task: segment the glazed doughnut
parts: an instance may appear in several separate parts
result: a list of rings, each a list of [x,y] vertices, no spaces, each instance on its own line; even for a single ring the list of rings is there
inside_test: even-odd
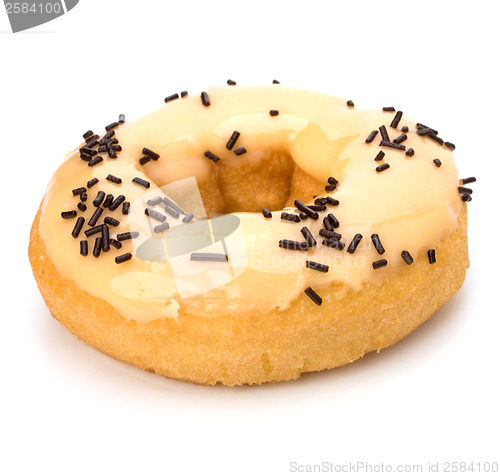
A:
[[[392,107],[366,111],[343,99],[321,93],[280,86],[242,87],[231,84],[193,95],[184,92],[167,97],[160,109],[128,123],[122,115],[97,135],[90,130],[83,135],[85,142],[67,156],[52,178],[32,226],[29,254],[36,281],[52,315],[82,340],[113,357],[167,377],[204,384],[241,385],[295,379],[302,373],[337,367],[397,342],[429,318],[461,287],[468,266],[466,202],[471,200],[470,178],[460,182],[452,151],[456,146],[441,139],[437,130],[414,121]]]

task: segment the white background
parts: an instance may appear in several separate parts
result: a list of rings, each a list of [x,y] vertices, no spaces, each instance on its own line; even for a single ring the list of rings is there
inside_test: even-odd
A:
[[[0,475],[189,475],[193,474],[290,475],[291,463],[306,464],[362,462],[373,464],[423,464],[425,470],[428,463],[499,461],[499,357],[500,314],[498,308],[499,165],[498,18],[500,13],[497,1],[372,1],[261,1],[231,2],[82,0],[76,8],[59,19],[23,33],[11,34],[6,14],[0,11],[0,154],[2,166],[1,203],[2,304],[0,326]],[[67,151],[76,146],[87,129],[97,130],[124,112],[131,119],[160,105],[166,95],[186,89],[193,93],[213,84],[224,84],[229,77],[241,84],[269,84],[275,77],[284,84],[320,90],[352,99],[361,107],[393,105],[440,130],[442,136],[457,143],[456,156],[461,176],[477,175],[474,198],[469,206],[470,268],[463,288],[437,315],[398,345],[342,368],[302,377],[299,381],[249,388],[201,387],[146,373],[101,354],[79,341],[50,316],[32,277],[27,255],[29,228],[49,179]]]

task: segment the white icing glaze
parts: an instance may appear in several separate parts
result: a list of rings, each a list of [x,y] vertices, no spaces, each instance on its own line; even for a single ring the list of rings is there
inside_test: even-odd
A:
[[[123,149],[114,160],[103,154],[104,162],[92,168],[80,159],[78,149],[69,154],[50,181],[43,203],[39,229],[49,257],[63,277],[74,281],[82,289],[107,301],[125,317],[142,322],[191,313],[208,316],[224,313],[267,312],[274,308],[285,309],[310,285],[320,296],[322,287],[336,282],[340,292],[350,289],[361,289],[364,283],[381,283],[394,270],[404,265],[400,255],[403,248],[419,259],[454,231],[462,202],[457,191],[458,175],[452,152],[415,133],[415,123],[404,116],[400,124],[411,128],[403,145],[416,151],[411,159],[401,151],[384,148],[385,156],[382,162],[373,161],[379,150],[380,133],[370,145],[364,142],[370,132],[385,123],[392,140],[402,132],[388,127],[394,114],[346,107],[345,100],[319,93],[275,85],[267,87],[229,87],[208,89],[211,107],[203,107],[199,95],[192,95],[166,104],[146,116],[122,125],[115,131]],[[118,266],[113,260],[117,255],[135,250],[151,236],[151,220],[144,215],[145,199],[163,194],[162,185],[194,176],[200,186],[211,182],[216,164],[203,155],[206,150],[213,151],[225,164],[238,166],[262,159],[262,152],[273,150],[288,153],[302,170],[324,184],[329,176],[337,177],[341,185],[331,194],[341,202],[338,207],[329,207],[325,213],[333,213],[341,224],[338,230],[346,247],[357,232],[364,237],[354,255],[324,246],[318,234],[322,221],[307,220],[299,224],[280,221],[280,211],[273,212],[273,220],[267,220],[259,213],[235,213],[241,224],[226,242],[233,247],[227,263],[189,261],[189,254],[161,261],[145,261],[136,257]],[[110,227],[111,236],[131,230],[140,231],[140,237],[124,243],[121,250],[112,249],[96,259],[92,256],[93,236],[89,240],[89,257],[79,255],[79,241],[70,236],[76,219],[63,220],[60,211],[77,209],[78,197],[72,197],[72,189],[83,186],[93,177],[99,178],[99,183],[88,191],[88,210],[81,214],[88,221],[94,209],[91,203],[101,186],[105,193],[124,194],[132,204],[129,216],[106,210],[102,216],[113,216],[121,222],[118,228]],[[278,248],[279,239],[302,240],[301,226],[308,226],[319,244],[306,252]],[[374,232],[379,234],[386,251],[383,257],[390,262],[386,268],[373,271],[372,262],[380,258],[369,239]],[[238,157],[224,146],[234,130],[242,132],[236,147],[245,146],[249,153]],[[145,146],[160,154],[160,159],[141,166],[138,161]],[[328,274],[305,268],[306,259],[330,265]],[[136,176],[152,182],[149,191],[131,181]],[[120,177],[123,184],[116,185],[104,180],[108,173]],[[391,168],[378,174],[374,167],[385,161]],[[166,240],[177,222],[169,217],[171,229],[162,234]],[[431,161],[438,157],[443,165],[438,169]],[[220,242],[212,245],[211,251],[221,252]],[[270,109],[280,110],[278,117],[269,116]],[[317,195],[326,195],[320,188]]]

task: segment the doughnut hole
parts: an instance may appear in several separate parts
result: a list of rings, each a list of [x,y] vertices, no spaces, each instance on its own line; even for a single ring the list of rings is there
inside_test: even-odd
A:
[[[261,212],[264,207],[270,210],[279,210],[287,206],[292,206],[295,199],[307,202],[312,200],[313,195],[322,193],[324,185],[317,181],[297,167],[292,158],[287,152],[278,150],[269,150],[265,151],[256,151],[242,155],[237,160],[225,161],[221,160],[214,168],[216,172],[216,186],[205,186],[200,189],[207,213]],[[216,206],[217,212],[213,211]],[[221,209],[221,198],[223,203]]]

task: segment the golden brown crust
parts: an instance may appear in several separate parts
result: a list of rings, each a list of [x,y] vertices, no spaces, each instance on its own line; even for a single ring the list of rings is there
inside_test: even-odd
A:
[[[287,310],[244,316],[225,315],[214,318],[180,314],[177,319],[165,319],[139,323],[124,318],[104,300],[95,297],[82,290],[73,282],[62,278],[47,255],[39,230],[40,209],[35,218],[30,235],[29,256],[36,281],[52,315],[80,339],[115,358],[168,377],[207,385],[220,382],[226,385],[259,384],[266,382],[296,379],[302,373],[336,367],[356,360],[368,352],[390,346],[407,335],[430,317],[460,288],[469,264],[467,248],[467,212],[464,204],[456,231],[436,249],[438,261],[433,266],[423,257],[392,275],[382,286],[366,285],[361,292],[350,291],[340,300],[335,294],[335,285],[321,291],[324,305],[317,307],[304,294]]]

